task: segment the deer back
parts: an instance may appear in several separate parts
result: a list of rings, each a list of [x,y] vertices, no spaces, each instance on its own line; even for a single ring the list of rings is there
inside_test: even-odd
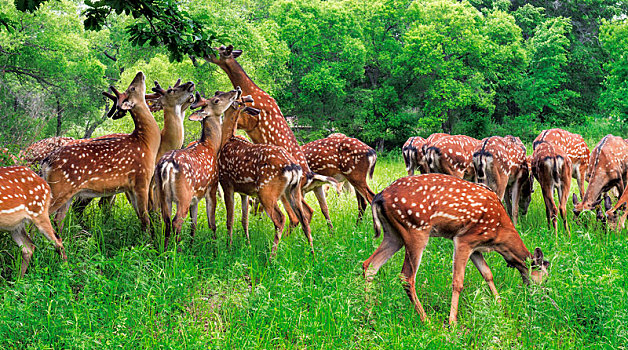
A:
[[[350,174],[354,171],[369,171],[372,158],[376,156],[375,151],[369,146],[357,139],[348,137],[343,134],[336,133],[325,138],[313,141],[301,146],[311,170],[319,174],[326,176],[333,176],[340,173],[346,175]]]
[[[472,160],[474,150],[481,141],[465,135],[451,135],[449,136],[443,136],[429,146],[426,151],[426,159],[431,171],[450,174],[450,169],[454,169],[460,172],[474,172]]]
[[[526,153],[525,147],[519,138],[509,136],[505,137],[493,136],[483,140],[476,148],[473,153],[473,162],[478,180],[488,185],[489,184],[481,180],[496,174],[502,174],[507,177],[516,176],[522,168],[527,168]]]
[[[532,156],[532,169],[535,176],[541,184],[543,186],[550,183],[560,183],[565,177],[570,177],[572,164],[570,159],[566,152],[560,147],[546,141],[542,141],[537,144]]]
[[[536,148],[536,145],[542,141],[550,142],[562,148],[571,160],[573,164],[588,164],[590,156],[589,148],[581,135],[572,133],[562,129],[553,129],[545,130],[533,141],[533,148]]]
[[[284,148],[273,145],[255,144],[249,142],[241,138],[233,136],[227,142],[223,147],[219,155],[219,177],[221,184],[227,183],[235,187],[237,192],[253,195],[257,194],[261,188],[267,185],[284,174],[286,167],[291,167],[295,165],[296,161]]]
[[[209,186],[218,182],[218,171],[216,155],[219,152],[207,143],[197,142],[184,149],[168,151],[162,156],[157,166],[157,170],[162,180],[168,178],[168,172],[173,171],[176,175],[181,186],[192,192],[197,199],[203,197]]]

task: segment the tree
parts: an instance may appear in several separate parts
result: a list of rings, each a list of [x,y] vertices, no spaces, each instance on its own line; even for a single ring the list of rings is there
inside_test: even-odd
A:
[[[609,60],[604,64],[604,68],[607,73],[604,82],[604,90],[601,95],[600,102],[600,106],[603,111],[624,121],[628,119],[628,58],[625,54],[625,49],[628,44],[628,21],[624,19],[612,21],[604,21],[600,29],[600,40],[605,53],[609,55]]]

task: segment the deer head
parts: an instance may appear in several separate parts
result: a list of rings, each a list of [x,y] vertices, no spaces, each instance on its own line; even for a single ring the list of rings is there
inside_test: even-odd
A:
[[[148,101],[152,113],[167,107],[181,106],[181,111],[184,111],[188,108],[195,102],[195,98],[194,94],[195,86],[194,82],[188,82],[181,85],[181,79],[178,79],[174,86],[167,89],[162,88],[156,80],[155,85],[152,90],[158,98]]]
[[[218,56],[212,54],[208,57],[213,63],[218,64],[230,60],[238,58],[242,54],[242,50],[234,50],[233,45],[225,46],[223,45],[218,48],[214,48],[214,50],[218,51]]]
[[[126,113],[134,108],[143,104],[146,105],[146,98],[153,99],[157,97],[153,95],[145,96],[146,89],[145,82],[145,77],[142,71],[139,71],[127,89],[121,93],[112,84],[110,88],[113,93],[103,92],[103,95],[115,101],[107,115],[113,119],[121,119]]]
[[[189,120],[194,121],[201,121],[207,117],[219,117],[226,110],[235,103],[237,99],[241,97],[241,90],[238,86],[236,89],[226,92],[216,91],[214,96],[208,99],[203,98],[197,91],[196,98],[194,102],[191,106],[192,109],[198,109],[189,116]]]
[[[533,282],[537,284],[541,284],[548,274],[548,269],[550,265],[550,262],[544,259],[543,253],[541,249],[537,247],[534,251],[532,258],[532,262],[531,266],[532,268],[530,272],[530,276]]]

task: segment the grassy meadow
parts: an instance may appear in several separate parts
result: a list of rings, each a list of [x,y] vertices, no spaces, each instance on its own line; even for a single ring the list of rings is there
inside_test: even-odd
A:
[[[594,220],[594,213],[584,213],[579,223],[571,222],[572,238],[560,232],[557,240],[547,227],[542,197],[537,185],[528,215],[520,220],[518,229],[528,249],[540,246],[551,263],[550,275],[543,286],[524,286],[517,271],[506,267],[506,262],[496,253],[485,254],[503,301],[497,304],[477,269],[469,262],[456,327],[447,326],[451,295],[452,241],[437,238],[430,240],[417,275],[417,292],[430,320],[422,324],[403,290],[399,278],[404,252],[398,252],[381,270],[368,287],[362,276],[361,264],[375,250],[381,239],[375,241],[370,212],[356,225],[357,207],[354,195],[328,193],[335,231],[329,231],[312,193],[306,198],[315,210],[312,226],[315,254],[311,256],[300,228],[281,240],[276,260],[268,262],[273,233],[272,222],[264,216],[251,218],[251,246],[247,245],[237,216],[233,246],[227,248],[224,205],[220,199],[217,212],[218,240],[214,242],[207,227],[203,204],[199,211],[199,230],[193,243],[188,239],[189,222],[185,224],[180,253],[173,244],[166,252],[160,252],[150,238],[140,233],[138,219],[122,195],[110,214],[103,214],[96,205],[90,206],[83,226],[71,214],[62,233],[69,261],[63,265],[51,245],[38,233],[32,234],[38,247],[25,278],[19,279],[20,252],[7,233],[0,237],[0,349],[181,348],[186,349],[301,348],[389,349],[393,348],[572,349],[626,349],[628,345],[628,242],[625,233],[608,231]],[[400,155],[380,157],[371,186],[376,193],[406,173]]]

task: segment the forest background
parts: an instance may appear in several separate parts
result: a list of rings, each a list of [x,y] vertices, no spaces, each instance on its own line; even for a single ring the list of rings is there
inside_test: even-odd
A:
[[[215,36],[213,44],[231,44],[244,51],[239,61],[255,82],[277,99],[284,115],[289,118],[301,143],[339,132],[358,138],[381,150],[397,148],[410,136],[442,131],[478,137],[512,134],[530,142],[544,127],[565,127],[585,134],[585,139],[600,138],[606,132],[622,133],[628,114],[628,57],[624,54],[628,39],[628,2],[600,0],[559,1],[347,0],[342,1],[296,0],[237,0],[229,1],[201,0],[176,2],[178,10]],[[203,95],[232,88],[225,73],[200,57],[179,53],[155,39],[135,37],[132,29],[147,25],[147,19],[112,10],[101,17],[100,30],[86,30],[86,11],[94,3],[66,0],[35,1],[34,11],[20,11],[15,7],[30,1],[0,0],[0,144],[14,151],[42,138],[57,135],[84,137],[132,129],[131,118],[115,123],[106,118],[107,100],[100,94],[111,84],[123,89],[138,69],[163,85],[172,85],[177,77],[195,82]],[[187,140],[198,138],[198,125],[187,123]],[[123,7],[126,1],[106,0]]]

